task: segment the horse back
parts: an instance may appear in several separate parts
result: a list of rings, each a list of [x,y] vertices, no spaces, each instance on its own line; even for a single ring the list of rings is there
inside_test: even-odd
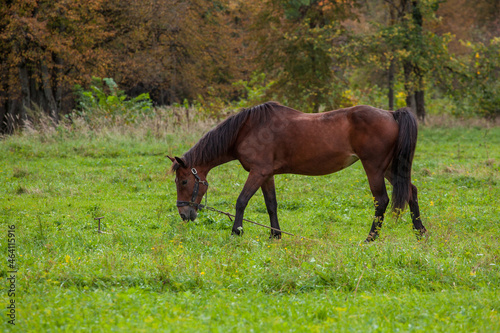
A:
[[[367,106],[359,106],[327,112],[314,114],[307,114],[279,105],[274,107],[272,113],[266,123],[258,126],[243,126],[235,147],[235,156],[247,170],[259,168],[273,174],[284,173],[293,173],[309,175],[322,175],[338,171],[350,165],[360,158],[372,153],[376,150],[380,150],[380,146],[397,137],[397,125],[390,112]],[[383,153],[387,154],[387,148]]]

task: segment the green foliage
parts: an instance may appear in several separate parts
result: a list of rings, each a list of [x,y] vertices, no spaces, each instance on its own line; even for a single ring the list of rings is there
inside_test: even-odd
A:
[[[93,77],[92,82],[90,86],[90,90],[85,90],[81,85],[76,85],[74,89],[78,109],[85,114],[98,112],[104,116],[113,118],[118,115],[127,122],[134,122],[139,115],[147,115],[152,113],[152,102],[147,92],[133,98],[129,98],[122,90],[119,90],[118,86],[112,78],[102,78]]]
[[[337,51],[342,39],[348,37],[346,30],[341,24],[342,20],[352,17],[352,8],[355,2],[347,1],[339,4],[334,1],[315,1],[311,0],[291,1],[269,0],[267,6],[262,9],[255,25],[261,68],[275,84],[270,91],[283,103],[308,112],[317,112],[321,107],[329,109],[343,106],[342,91],[346,88],[342,70],[337,61],[340,57]]]
[[[260,73],[254,72],[250,80],[248,81],[242,80],[236,81],[233,85],[243,90],[243,95],[241,100],[234,104],[236,107],[241,108],[249,107],[266,102],[269,97],[269,92],[273,86],[276,82],[271,80],[271,81],[266,80],[266,76],[265,73]]]
[[[449,33],[437,34],[427,27],[437,21],[435,13],[436,8],[435,1],[419,1],[417,6],[413,8],[413,12],[409,12],[407,6],[403,6],[403,2],[394,1],[389,7],[390,20],[370,21],[370,28],[367,32],[358,34],[348,43],[344,47],[344,54],[357,73],[361,72],[373,83],[370,74],[377,70],[381,73],[376,78],[384,76],[384,81],[388,82],[388,77],[391,66],[395,76],[393,85],[405,87],[402,91],[407,95],[419,90],[426,90],[433,87],[427,83],[432,82],[436,86],[448,84],[452,81],[450,74],[450,53],[447,49],[452,37]]]
[[[249,80],[240,80],[233,83],[233,87],[240,91],[238,93],[242,97],[236,101],[229,101],[220,96],[213,87],[208,87],[205,96],[199,95],[197,100],[190,103],[186,98],[182,105],[178,103],[173,104],[174,107],[181,107],[185,110],[194,109],[194,117],[207,118],[220,118],[227,114],[227,111],[232,112],[239,109],[249,107],[266,102],[272,95],[270,92],[276,82],[271,80],[267,80],[265,74],[254,72]]]
[[[162,331],[189,332],[212,331],[352,331],[375,332],[415,331],[436,332],[465,331],[500,331],[500,281],[500,234],[498,198],[500,194],[500,128],[420,128],[412,181],[418,186],[421,214],[430,236],[419,242],[413,236],[410,215],[406,212],[398,221],[387,216],[379,241],[368,245],[359,244],[368,233],[373,212],[372,198],[362,165],[358,163],[336,174],[320,177],[281,175],[276,177],[280,223],[283,230],[315,239],[311,241],[285,235],[281,241],[269,240],[267,230],[245,223],[245,234],[242,238],[229,236],[231,223],[225,216],[203,211],[195,222],[181,222],[175,205],[176,193],[173,175],[168,173],[170,162],[163,156],[183,154],[208,128],[192,122],[189,132],[182,123],[155,137],[147,134],[156,130],[131,125],[115,131],[93,131],[88,128],[8,137],[0,144],[0,196],[0,222],[5,233],[8,225],[16,225],[16,253],[19,267],[16,281],[17,329],[24,332],[64,331]],[[210,171],[208,204],[231,212],[248,173],[237,163],[233,162]],[[264,223],[269,223],[263,198],[258,192],[247,207],[246,217]],[[96,234],[96,216],[103,216],[103,230],[109,234]],[[0,326],[4,332],[9,328],[4,310]],[[0,295],[3,305],[8,303],[7,293]],[[5,279],[7,272],[5,264],[0,272]],[[81,122],[75,116],[74,127]]]
[[[498,37],[491,40],[489,44],[479,43],[475,44],[471,43],[464,43],[470,50],[469,56],[465,58],[459,68],[456,76],[458,79],[459,85],[458,89],[452,91],[457,98],[465,99],[465,103],[466,107],[462,109],[462,114],[472,115],[479,114],[493,118],[500,116],[500,38]]]

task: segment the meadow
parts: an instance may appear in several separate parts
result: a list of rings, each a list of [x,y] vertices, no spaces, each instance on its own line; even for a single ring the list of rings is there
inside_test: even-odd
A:
[[[28,332],[132,331],[193,332],[207,331],[304,332],[336,331],[341,332],[500,332],[500,127],[473,124],[421,126],[413,170],[413,181],[418,187],[423,222],[429,233],[419,242],[413,233],[408,211],[398,219],[387,215],[379,240],[369,244],[363,244],[370,228],[373,205],[365,174],[359,162],[338,173],[321,177],[282,175],[276,177],[280,224],[283,230],[299,235],[294,237],[285,235],[282,240],[270,240],[268,230],[246,223],[244,237],[230,236],[231,223],[226,216],[202,211],[195,222],[182,222],[175,206],[176,190],[167,155],[182,155],[213,123],[200,121],[176,122],[175,118],[157,118],[146,125],[114,125],[90,126],[81,120],[50,130],[33,130],[1,139],[0,144],[0,211],[2,260],[1,329]],[[208,204],[231,213],[247,174],[236,161],[213,169],[209,175]],[[265,224],[269,223],[263,198],[260,192],[250,201],[245,217]],[[10,272],[7,241],[15,237],[15,295],[8,294]],[[15,300],[15,326],[9,324],[7,305]],[[102,233],[98,234],[95,218],[102,216]],[[9,226],[15,226],[15,235],[9,236]]]

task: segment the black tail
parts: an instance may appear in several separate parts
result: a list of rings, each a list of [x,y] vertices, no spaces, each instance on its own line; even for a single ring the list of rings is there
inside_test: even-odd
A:
[[[392,206],[393,210],[399,209],[403,210],[405,208],[411,197],[411,173],[412,163],[416,146],[418,129],[417,131],[417,120],[409,108],[403,108],[393,112],[393,117],[399,125],[399,135],[392,162],[392,183],[393,187],[392,200]]]

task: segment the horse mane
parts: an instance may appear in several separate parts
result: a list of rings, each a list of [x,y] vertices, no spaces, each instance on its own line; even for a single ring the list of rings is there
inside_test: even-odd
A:
[[[208,132],[190,149],[183,155],[183,159],[188,167],[192,167],[196,165],[200,165],[209,163],[220,156],[227,154],[236,141],[239,131],[248,120],[252,126],[258,126],[268,122],[274,107],[281,105],[276,102],[267,102],[250,108],[244,108],[239,112],[227,118],[213,129]],[[180,166],[175,162],[172,167],[173,172]]]

